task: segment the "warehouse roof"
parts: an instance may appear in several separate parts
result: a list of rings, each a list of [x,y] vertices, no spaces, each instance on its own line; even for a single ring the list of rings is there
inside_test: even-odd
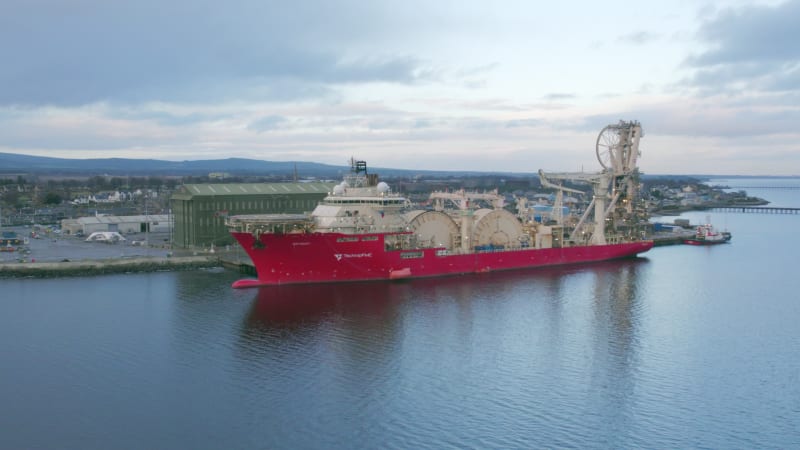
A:
[[[170,216],[165,214],[151,214],[149,215],[121,216],[109,215],[88,216],[72,219],[66,219],[62,220],[62,223],[96,224],[103,223],[109,224],[118,223],[139,223],[148,222],[152,223],[159,222],[170,222]]]
[[[235,196],[252,195],[320,194],[327,194],[333,187],[335,183],[313,182],[304,183],[296,182],[290,183],[241,183],[219,184],[187,184],[182,186],[173,194],[172,198],[179,199],[190,199],[194,197],[207,197],[237,195]]]

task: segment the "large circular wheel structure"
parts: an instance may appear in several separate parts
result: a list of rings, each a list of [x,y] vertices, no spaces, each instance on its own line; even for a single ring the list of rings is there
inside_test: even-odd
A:
[[[417,238],[417,243],[421,248],[439,247],[443,247],[451,251],[454,247],[454,237],[459,235],[459,229],[457,225],[450,216],[442,212],[436,211],[412,211],[405,214],[409,229],[414,231]]]
[[[617,158],[617,153],[619,150],[620,139],[619,132],[619,127],[615,125],[607,125],[600,133],[597,139],[596,146],[596,152],[598,160],[604,169],[614,170],[614,162]]]
[[[513,214],[506,210],[502,209],[479,209],[474,214],[474,222],[471,238],[471,245],[474,247],[490,246],[504,248],[510,248],[519,246],[524,233],[521,223]]]

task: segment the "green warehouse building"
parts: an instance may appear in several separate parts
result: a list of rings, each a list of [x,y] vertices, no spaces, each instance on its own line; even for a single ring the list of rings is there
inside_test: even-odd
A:
[[[171,197],[174,224],[173,233],[173,246],[180,248],[189,248],[231,245],[233,241],[225,225],[227,216],[248,214],[301,213],[312,211],[318,203],[333,189],[334,183],[314,182],[293,182],[291,183],[215,184],[189,184],[181,186]]]

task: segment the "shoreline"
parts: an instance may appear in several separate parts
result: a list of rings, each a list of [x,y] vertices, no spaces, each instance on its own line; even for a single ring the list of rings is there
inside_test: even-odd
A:
[[[235,260],[223,254],[207,254],[187,256],[145,256],[101,257],[73,260],[57,260],[30,262],[0,262],[0,278],[35,278],[39,279],[65,277],[78,277],[128,273],[141,273],[163,271],[175,271],[204,269],[218,267],[237,270],[241,273],[256,275],[251,262],[239,258]],[[705,210],[720,206],[730,207],[730,204],[707,204],[687,206],[674,209],[650,211],[651,217],[674,217],[686,212]],[[683,236],[670,235],[650,235],[656,246],[671,245],[681,243]],[[736,204],[735,206],[761,206],[771,203],[762,199],[762,201]]]

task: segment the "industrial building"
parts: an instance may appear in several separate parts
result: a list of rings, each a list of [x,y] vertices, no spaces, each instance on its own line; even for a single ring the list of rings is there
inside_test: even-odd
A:
[[[190,184],[181,186],[171,197],[172,209],[174,220],[173,241],[174,247],[187,248],[217,246],[232,244],[233,240],[224,224],[227,216],[247,214],[294,213],[310,212],[333,189],[334,183],[314,182],[293,182],[291,183]]]
[[[141,215],[127,216],[99,215],[83,217],[72,219],[63,219],[61,222],[61,228],[63,233],[74,235],[89,235],[95,232],[116,232],[124,234],[150,232],[157,233],[169,233],[170,229],[170,215],[157,214],[159,215]]]

